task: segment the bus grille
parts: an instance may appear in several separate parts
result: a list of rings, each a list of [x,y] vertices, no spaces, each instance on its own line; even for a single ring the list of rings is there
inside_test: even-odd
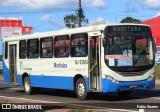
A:
[[[145,74],[145,73],[149,71],[147,70],[143,71],[135,72],[118,72],[120,75],[125,76],[137,76]]]

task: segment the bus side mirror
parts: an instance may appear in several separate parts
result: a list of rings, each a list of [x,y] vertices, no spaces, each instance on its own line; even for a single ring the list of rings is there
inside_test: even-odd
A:
[[[103,46],[104,48],[107,43],[106,39],[103,38],[102,42]]]
[[[153,46],[154,52],[157,52],[156,43],[155,39],[153,39]]]

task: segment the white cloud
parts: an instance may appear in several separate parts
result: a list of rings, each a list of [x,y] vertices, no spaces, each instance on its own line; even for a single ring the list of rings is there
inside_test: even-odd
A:
[[[58,9],[77,9],[78,5],[78,0],[1,0],[0,5],[0,6],[4,7],[8,7],[13,8],[27,10],[41,10]],[[82,6],[85,5],[83,6],[98,8],[107,6],[106,5],[106,1],[104,0],[82,0]]]
[[[139,0],[146,8],[153,9],[160,9],[160,0]]]
[[[60,22],[56,20],[53,16],[48,14],[49,15],[45,15],[41,17],[41,21],[45,21],[55,26],[63,27],[63,23]]]
[[[106,4],[104,0],[91,0],[93,1],[89,1],[91,2],[91,6],[94,7],[99,8],[106,7]]]
[[[153,17],[157,17],[160,16],[160,12],[158,13]]]
[[[17,17],[13,16],[9,17],[0,17],[0,21],[1,19],[14,20],[23,20],[23,17],[21,16]]]
[[[89,23],[92,25],[97,25],[104,24],[108,24],[112,22],[107,21],[103,18],[98,18],[95,20],[93,20]]]

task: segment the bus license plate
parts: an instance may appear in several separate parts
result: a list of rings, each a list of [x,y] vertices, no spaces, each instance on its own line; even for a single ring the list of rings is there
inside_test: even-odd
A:
[[[139,87],[136,85],[132,85],[128,87],[131,89],[133,89]]]

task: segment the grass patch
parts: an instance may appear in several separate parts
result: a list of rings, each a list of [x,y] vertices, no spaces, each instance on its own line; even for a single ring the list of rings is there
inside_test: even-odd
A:
[[[160,81],[160,64],[156,64],[156,79],[159,79]]]
[[[76,109],[68,111],[69,112],[94,112],[91,110],[79,109]]]

